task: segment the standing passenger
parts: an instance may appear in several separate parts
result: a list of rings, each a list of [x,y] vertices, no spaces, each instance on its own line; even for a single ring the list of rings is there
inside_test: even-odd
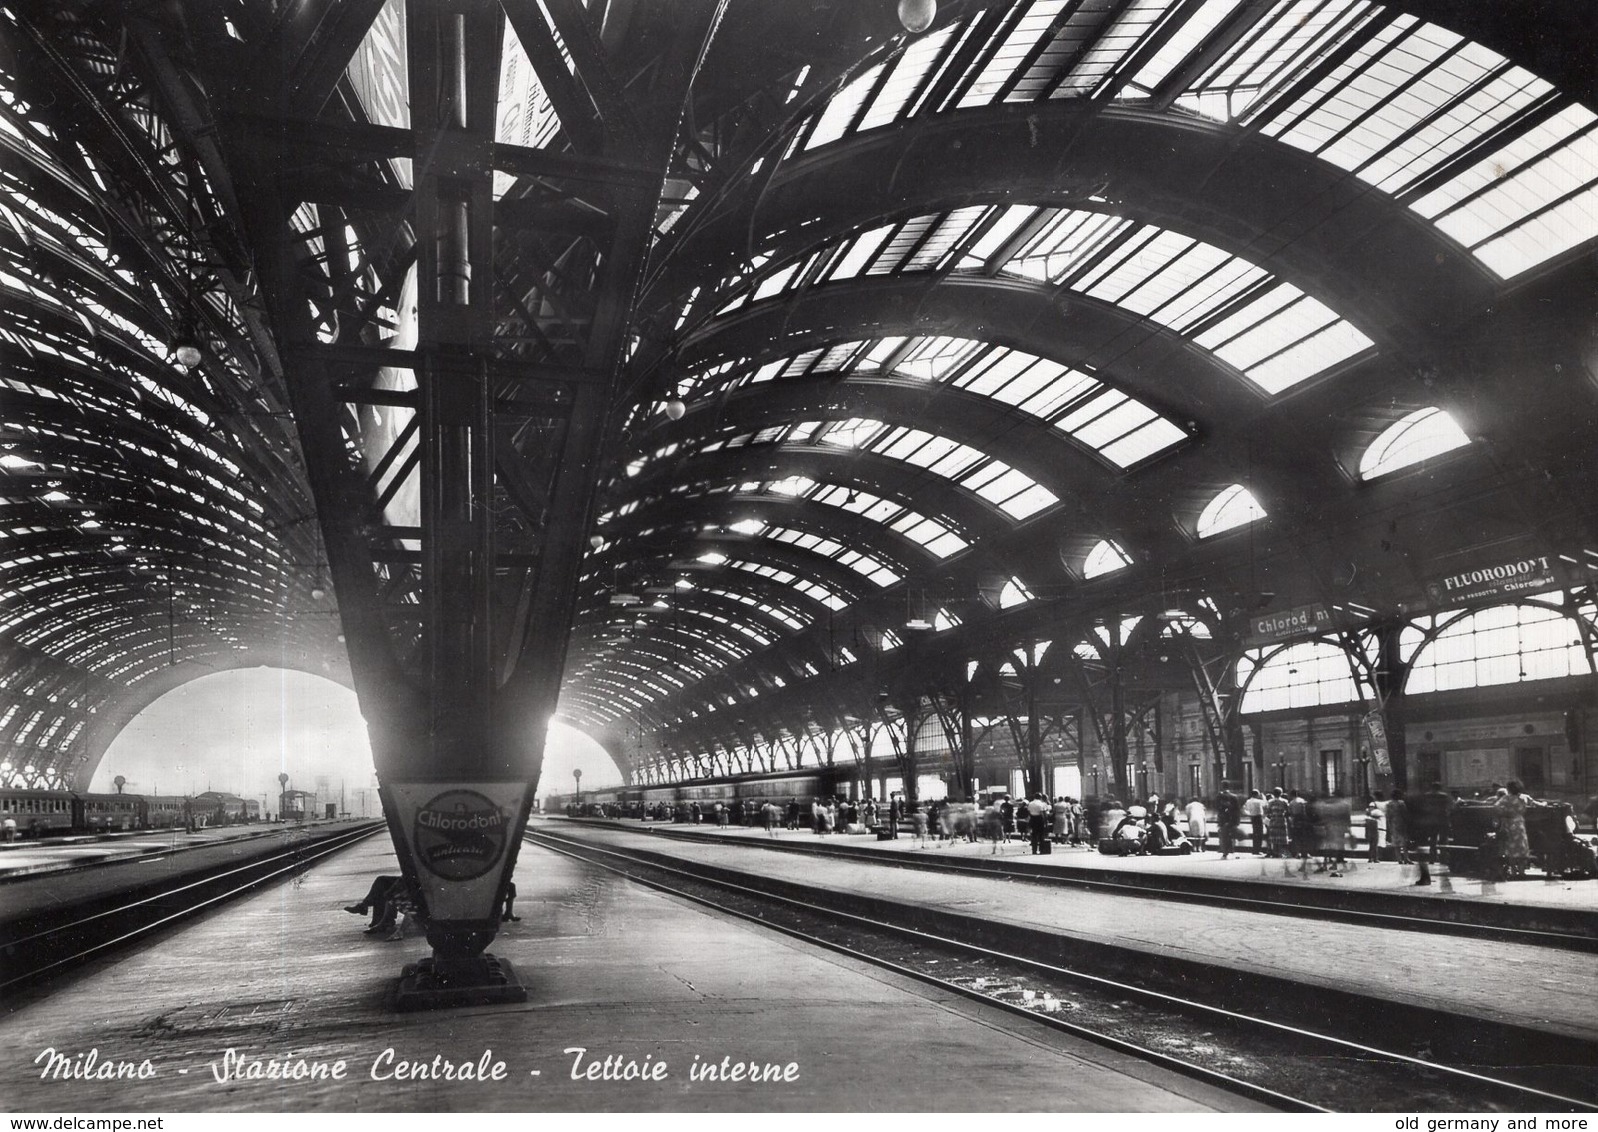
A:
[[[1396,786],[1386,807],[1387,840],[1393,849],[1396,863],[1405,864],[1410,863],[1408,809],[1404,789]]]
[[[1420,874],[1415,884],[1419,886],[1429,886],[1432,882],[1429,865],[1435,858],[1440,868],[1442,863],[1441,849],[1449,834],[1453,799],[1443,790],[1441,781],[1434,781],[1429,791],[1415,800],[1407,809],[1412,841]]]
[[[1289,828],[1288,832],[1291,854],[1306,859],[1310,854],[1313,843],[1313,826],[1308,802],[1296,788],[1289,802]]]
[[[1498,818],[1498,845],[1501,858],[1511,877],[1523,875],[1529,862],[1530,853],[1525,818],[1526,809],[1532,802],[1524,793],[1522,782],[1510,779],[1505,792],[1495,802]]]
[[[1046,852],[1045,844],[1049,836],[1050,806],[1041,793],[1034,793],[1027,803],[1028,828],[1031,851],[1035,856]]]
[[[1204,805],[1198,797],[1194,797],[1188,804],[1186,808],[1187,834],[1194,847],[1194,851],[1201,853],[1206,851],[1207,843],[1207,815]]]
[[[1266,852],[1264,832],[1266,804],[1259,789],[1252,789],[1248,798],[1243,804],[1243,815],[1249,819],[1252,842],[1252,853],[1258,855]]]
[[[1264,806],[1264,818],[1268,840],[1267,857],[1279,858],[1287,856],[1289,849],[1288,833],[1290,812],[1288,803],[1283,790],[1277,789]]]
[[[1367,843],[1367,859],[1370,864],[1379,863],[1381,859],[1380,828],[1385,809],[1381,794],[1377,792],[1371,799],[1366,810],[1364,822],[1364,830]]]
[[[1223,860],[1228,859],[1234,849],[1238,823],[1241,815],[1241,802],[1228,783],[1223,783],[1221,791],[1217,798],[1217,817],[1220,848]]]

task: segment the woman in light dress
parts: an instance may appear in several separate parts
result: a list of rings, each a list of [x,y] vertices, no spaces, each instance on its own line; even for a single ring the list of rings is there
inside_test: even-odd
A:
[[[1495,804],[1498,812],[1498,840],[1501,859],[1508,875],[1515,876],[1523,874],[1529,862],[1530,853],[1524,814],[1531,800],[1523,792],[1523,785],[1517,780],[1511,780],[1507,785],[1507,790],[1501,793]]]

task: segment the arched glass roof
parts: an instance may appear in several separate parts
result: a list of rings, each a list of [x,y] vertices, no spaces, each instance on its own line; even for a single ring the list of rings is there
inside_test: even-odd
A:
[[[465,348],[491,384],[495,413],[543,373],[571,379],[603,441],[578,488],[536,463],[556,452],[574,402],[526,408],[506,426],[487,475],[495,513],[526,517],[505,538],[505,569],[534,589],[551,546],[596,541],[573,581],[579,607],[565,674],[566,710],[579,723],[654,729],[652,749],[722,754],[741,712],[741,743],[832,727],[858,684],[902,688],[978,657],[1009,654],[1023,635],[1118,649],[1159,613],[1165,639],[1214,641],[1224,622],[1330,593],[1386,615],[1425,601],[1425,584],[1488,546],[1586,561],[1593,384],[1587,259],[1598,239],[1598,86],[1591,27],[1551,6],[1520,19],[1488,7],[1410,0],[1075,0],[943,4],[938,22],[913,36],[881,5],[728,5],[710,36],[683,113],[664,128],[629,102],[670,68],[654,30],[679,13],[666,0],[638,0],[635,18],[568,40],[596,10],[568,4],[560,21],[542,4],[494,9],[489,46],[500,50],[492,145],[470,159],[493,167],[487,270],[477,275],[493,331]],[[99,719],[185,675],[269,656],[339,675],[363,632],[397,641],[407,657],[423,640],[418,276],[439,251],[412,188],[432,174],[414,155],[405,4],[343,5],[313,36],[266,6],[14,6],[0,13],[14,51],[0,62],[0,746],[12,763],[66,782],[103,748]],[[332,562],[358,542],[380,599],[352,640]],[[317,512],[326,480],[350,473],[364,492],[360,519]],[[1466,442],[1480,457],[1428,462],[1425,476],[1365,484]],[[622,240],[641,169],[667,167]],[[642,158],[623,144],[634,129],[680,131]],[[627,286],[600,284],[614,263],[637,261]],[[585,336],[606,325],[622,344],[608,354]],[[317,381],[330,411],[295,403]],[[325,433],[336,477],[305,438]],[[200,347],[192,370],[175,364],[179,342]]]

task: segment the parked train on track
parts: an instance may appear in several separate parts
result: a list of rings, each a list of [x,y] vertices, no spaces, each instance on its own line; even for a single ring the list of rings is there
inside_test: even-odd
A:
[[[734,803],[757,806],[769,800],[783,807],[794,799],[806,805],[813,799],[838,795],[841,783],[850,776],[844,768],[811,768],[807,770],[726,776],[687,783],[601,788],[576,795],[551,795],[546,802],[549,810],[575,815],[579,813],[638,818],[660,812],[660,807],[674,808],[697,803],[703,811],[719,802],[729,807]]]
[[[32,838],[63,834],[158,829],[196,825],[230,824],[261,820],[260,803],[247,799],[155,795],[5,788],[0,790],[0,822],[12,821],[19,836]]]

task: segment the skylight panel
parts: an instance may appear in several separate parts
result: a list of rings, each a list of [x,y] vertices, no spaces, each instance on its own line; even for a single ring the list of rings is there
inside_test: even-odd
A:
[[[830,610],[837,611],[848,607],[848,602],[820,584],[809,580],[796,580],[792,583],[794,588],[812,598]]]
[[[1306,295],[1293,285],[1281,281],[1239,310],[1195,337],[1195,341],[1238,369],[1268,394],[1276,394],[1373,346],[1371,340],[1316,299]]]
[[[853,367],[861,350],[862,343],[851,342],[830,347],[820,354],[810,372],[815,373],[823,373],[836,372]]]
[[[856,418],[839,422],[821,422],[817,427],[817,432],[822,434],[822,438],[826,443],[852,448],[860,447],[882,429],[882,423],[877,421]]]
[[[1397,193],[1552,91],[1551,85],[1484,47],[1441,28],[1406,18],[1384,29],[1348,61],[1265,127],[1264,131],[1350,171],[1387,192]]]
[[[1208,538],[1266,517],[1265,513],[1249,491],[1241,485],[1234,484],[1219,493],[1204,509],[1199,518],[1195,529],[1199,538]]]
[[[892,72],[861,119],[857,129],[861,131],[891,123],[905,107],[934,66],[958,25],[950,25],[912,41],[894,65]]]
[[[963,478],[962,483],[1018,520],[1026,518],[1056,503],[1059,498],[1026,475],[995,459],[986,467]]]
[[[816,481],[802,476],[792,476],[781,480],[773,481],[768,489],[779,494],[795,496],[803,495],[818,486]]]
[[[1368,338],[1345,321],[1336,320],[1244,371],[1248,377],[1268,393],[1277,394],[1338,363],[1361,353],[1373,344]]]
[[[1018,351],[1001,351],[1002,357],[985,372],[962,380],[960,384],[976,391],[1014,370],[1012,378],[997,388],[990,395],[1047,420],[1061,409],[1103,387],[1096,379],[1055,362]]]
[[[1253,106],[1266,104],[1266,95],[1295,80],[1312,61],[1325,58],[1343,39],[1370,20],[1377,8],[1365,0],[1298,0],[1279,7],[1272,20],[1220,61],[1193,89],[1200,92],[1223,95],[1227,106],[1225,119],[1244,117]],[[1413,17],[1401,16],[1400,21],[1414,22]]]
[[[806,150],[813,149],[836,140],[848,132],[860,108],[872,91],[882,73],[884,65],[879,63],[850,82],[830,100],[805,145]]]
[[[952,211],[902,267],[905,271],[926,270],[936,268],[956,243],[964,240],[988,211],[988,206],[972,206]]]
[[[936,436],[916,429],[903,429],[885,438],[887,442],[876,447],[881,454],[902,460],[946,476],[958,475],[955,469],[965,469],[983,458],[983,454],[973,448],[946,437]]]
[[[866,271],[868,275],[888,274],[898,270],[905,259],[940,219],[937,215],[914,217],[900,225],[881,253]]]
[[[1151,239],[1143,243],[1089,286],[1080,287],[1088,294],[1168,325],[1174,321],[1164,307],[1235,259],[1219,249],[1168,231],[1161,231]]]
[[[1152,420],[1155,414],[1144,405],[1116,391],[1108,391],[1094,399],[1094,406],[1100,409],[1100,414],[1075,433],[1078,439],[1097,450]]]
[[[821,357],[822,350],[818,348],[800,353],[791,358],[777,372],[777,376],[785,378],[803,376],[814,362]]]
[[[1169,0],[1134,0],[1071,71],[1050,97],[1061,98],[1090,95],[1100,84],[1135,48],[1137,44],[1164,15],[1169,5]]]
[[[1187,435],[1179,427],[1163,418],[1157,417],[1101,449],[1101,455],[1122,467],[1128,467],[1185,439]]]
[[[1025,62],[1035,46],[1065,6],[1064,0],[1035,0],[999,46],[995,49],[979,74],[967,87],[958,104],[961,108],[985,105],[993,100]]]
[[[1411,207],[1461,243],[1502,278],[1512,278],[1598,235],[1598,139],[1593,134],[1598,115],[1575,103],[1414,202]]]
[[[765,299],[782,292],[801,266],[800,262],[797,261],[765,278],[755,290],[753,296],[754,302]]]
[[[1238,7],[1240,0],[1211,0],[1192,13],[1172,35],[1154,56],[1131,80],[1131,85],[1149,91],[1155,90],[1203,42],[1204,38]]]
[[[1087,262],[1104,247],[1134,227],[1134,221],[1106,214],[1062,209],[1030,239],[1003,265],[1003,269],[1042,281],[1057,281],[1075,267]]]
[[[1084,579],[1092,579],[1122,569],[1131,564],[1131,558],[1115,543],[1109,540],[1101,540],[1089,552],[1084,560],[1082,571]]]
[[[986,348],[986,343],[963,338],[931,337],[919,339],[897,364],[896,371],[927,380],[940,379]]]
[[[1388,428],[1367,448],[1360,461],[1359,474],[1361,479],[1370,480],[1421,463],[1429,458],[1469,445],[1469,438],[1449,414],[1437,407],[1427,407],[1406,416]]]
[[[875,558],[858,552],[851,551],[836,555],[835,560],[863,574],[879,586],[884,587],[894,584],[900,580],[900,576]]]
[[[862,274],[867,264],[895,230],[895,225],[887,225],[866,232],[855,238],[848,251],[827,275],[829,280],[838,280],[855,278]]]
[[[1110,259],[1073,284],[1075,289],[1147,316],[1191,279],[1191,272],[1185,274],[1177,266],[1185,255],[1199,245],[1198,241],[1176,233],[1149,227],[1142,230]],[[1151,280],[1160,280],[1164,286],[1147,287]]]
[[[961,259],[961,266],[967,268],[984,266],[987,260],[999,250],[1021,227],[1041,210],[1026,206],[1010,206],[995,210],[997,214],[988,227]]]
[[[965,549],[968,544],[966,540],[937,521],[910,512],[889,526],[941,559]]]

